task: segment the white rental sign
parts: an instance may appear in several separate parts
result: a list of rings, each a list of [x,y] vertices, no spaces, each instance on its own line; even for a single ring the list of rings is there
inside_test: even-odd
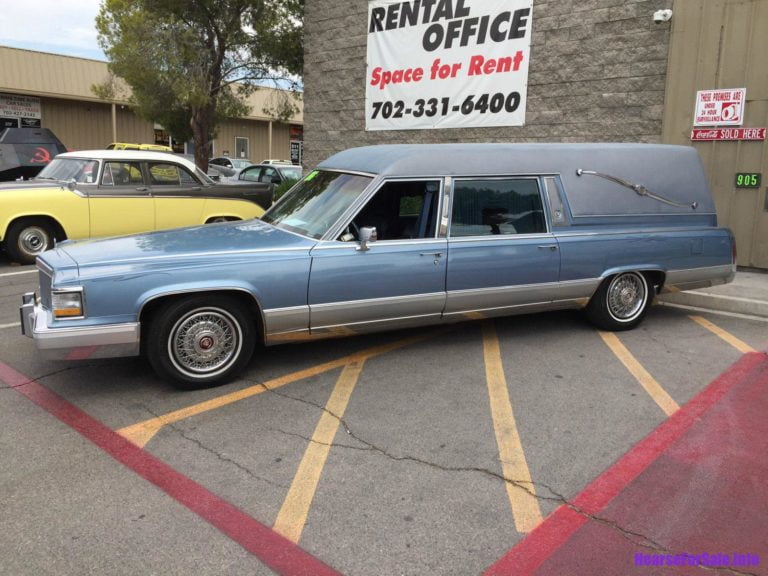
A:
[[[41,106],[40,99],[36,97],[7,94],[0,94],[0,117],[41,119]]]
[[[694,126],[716,126],[720,125],[731,126],[738,126],[743,124],[744,118],[744,104],[746,100],[746,88],[738,88],[736,89],[719,89],[698,91],[696,101],[694,120]]]
[[[370,0],[369,4],[366,91],[366,130],[386,130],[519,126],[525,124],[525,115],[533,0]]]

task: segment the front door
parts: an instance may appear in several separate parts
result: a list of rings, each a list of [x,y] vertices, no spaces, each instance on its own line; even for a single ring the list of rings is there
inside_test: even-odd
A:
[[[91,237],[111,236],[150,231],[155,229],[155,205],[148,186],[145,182],[140,162],[109,161],[105,164],[98,187],[88,187]]]
[[[385,182],[350,222],[339,238],[332,242],[322,242],[311,252],[313,258],[309,289],[310,323],[312,333],[329,333],[348,334],[436,322],[440,320],[445,301],[446,250],[447,240],[437,237],[437,218],[441,187],[440,180],[397,181]],[[377,239],[362,247],[358,242],[360,228],[376,228]]]

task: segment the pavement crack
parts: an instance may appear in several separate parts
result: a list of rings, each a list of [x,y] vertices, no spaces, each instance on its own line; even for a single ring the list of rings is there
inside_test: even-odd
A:
[[[177,433],[184,439],[192,443],[202,450],[214,456],[220,461],[231,465],[238,469],[251,478],[281,489],[287,490],[288,486],[273,481],[268,478],[259,475],[249,468],[215,449],[207,445],[200,440],[190,435],[178,426],[170,425],[170,428]]]
[[[42,381],[61,374],[93,366],[93,364],[85,365],[87,364],[78,364],[74,365],[66,365],[56,370],[48,372],[36,377],[29,377],[24,381],[19,383],[8,385],[9,384],[0,385],[0,390],[17,390],[32,384],[37,384],[42,385]]]
[[[249,477],[253,479],[281,489],[287,489],[287,486],[273,481],[268,478],[259,475],[237,461],[229,457],[215,449],[207,445],[197,438],[193,437],[184,429],[174,423],[170,423],[166,426],[185,440],[193,444],[203,451],[213,455],[220,461],[231,465],[241,471]],[[143,404],[142,407],[153,417],[160,418],[161,414],[156,413],[150,406]]]
[[[547,483],[507,478],[504,474],[487,468],[467,466],[449,466],[414,456],[393,454],[388,450],[366,440],[354,432],[345,420],[322,405],[266,387],[267,391],[283,398],[302,403],[327,413],[338,421],[347,435],[362,446],[356,446],[335,442],[327,443],[296,433],[279,429],[275,431],[288,436],[298,437],[307,442],[323,446],[376,453],[395,462],[409,462],[429,467],[443,472],[454,473],[478,473],[514,486],[540,501],[548,502],[563,506],[591,521],[602,525],[614,531],[635,546],[659,555],[690,556],[692,554],[675,552],[649,537],[621,526],[618,522],[587,511],[570,501]],[[736,570],[732,567],[718,567],[695,564],[700,568],[719,574],[739,576],[759,576],[758,574]]]

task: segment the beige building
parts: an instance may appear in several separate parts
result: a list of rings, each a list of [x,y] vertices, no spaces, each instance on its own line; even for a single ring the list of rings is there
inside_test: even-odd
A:
[[[523,0],[501,2],[466,0],[463,11],[472,10],[474,18],[456,16],[453,31],[462,31],[461,44],[467,43],[475,53],[496,55],[488,46],[513,46],[504,56],[529,53],[527,76],[510,68],[469,73],[461,93],[441,88],[448,76],[431,77],[430,62],[462,64],[459,42],[452,46],[446,23],[414,22],[396,11],[412,2],[392,3],[387,13],[366,0],[307,0],[305,11],[305,53],[304,164],[311,166],[337,151],[356,146],[386,143],[470,142],[644,142],[695,146],[703,160],[718,209],[719,222],[735,231],[740,266],[768,269],[768,76],[765,62],[768,51],[768,0],[532,0],[530,13],[517,28],[530,32],[530,46],[509,44],[508,38],[480,43],[481,27],[471,24],[487,5],[498,6],[500,19],[527,3]],[[525,123],[494,124],[464,122],[464,114],[492,116],[492,108],[478,110],[483,97],[511,95],[523,85],[526,92]],[[425,115],[417,103],[432,100],[435,104],[430,117],[451,119],[454,123],[419,124]],[[383,69],[401,73],[385,88],[375,74]],[[697,120],[698,101],[705,110],[721,110],[720,118]],[[424,65],[423,80],[406,74]],[[437,37],[439,46],[426,46]],[[472,70],[468,59],[462,70]],[[397,38],[385,45],[384,38]],[[465,112],[462,102],[470,102]]]
[[[190,143],[176,142],[162,128],[138,117],[133,113],[127,101],[104,101],[95,96],[91,89],[92,85],[104,82],[109,77],[106,62],[5,47],[0,46],[0,127],[15,125],[48,128],[71,150],[105,148],[110,142],[155,143],[172,144],[177,151],[192,152]],[[263,111],[275,96],[275,89],[263,88],[254,93],[249,102],[251,109],[250,116],[227,121],[218,127],[218,134],[213,143],[213,154],[247,158],[256,162],[269,158],[291,159],[292,141],[295,152],[302,138],[303,102],[297,102],[300,111],[286,123],[278,121]]]

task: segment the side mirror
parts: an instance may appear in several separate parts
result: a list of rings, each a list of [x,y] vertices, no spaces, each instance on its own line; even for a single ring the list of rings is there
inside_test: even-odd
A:
[[[67,182],[67,188],[71,191],[75,191],[75,190],[77,186],[77,180],[73,178]]]
[[[377,241],[377,231],[375,227],[362,227],[359,231],[359,241],[360,243],[357,249],[359,251],[367,251],[370,249],[367,243]]]

